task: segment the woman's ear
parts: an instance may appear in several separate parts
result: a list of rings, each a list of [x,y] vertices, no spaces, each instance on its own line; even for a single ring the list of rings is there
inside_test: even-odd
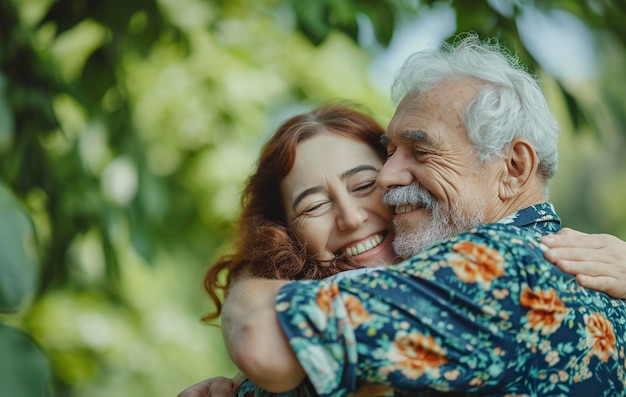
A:
[[[511,144],[506,158],[504,159],[505,163],[505,172],[503,172],[500,182],[500,189],[499,194],[501,199],[505,200],[513,198],[532,187],[537,186],[537,178],[538,160],[536,152],[530,143],[524,139],[516,139]]]

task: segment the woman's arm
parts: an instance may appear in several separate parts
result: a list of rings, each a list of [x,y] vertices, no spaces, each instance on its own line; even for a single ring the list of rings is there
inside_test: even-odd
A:
[[[576,275],[577,282],[584,287],[604,292],[613,297],[617,298],[626,299],[626,242],[614,236],[606,234],[588,234],[564,227],[558,234],[545,236],[540,241],[550,248],[545,252],[546,259],[553,263],[565,273]]]
[[[234,363],[253,383],[266,390],[274,392],[285,392],[295,388],[305,379],[305,374],[287,340],[279,324],[275,307],[276,297],[279,290],[287,281],[252,278],[244,278],[234,281],[225,298],[222,316],[222,331],[227,349]]]

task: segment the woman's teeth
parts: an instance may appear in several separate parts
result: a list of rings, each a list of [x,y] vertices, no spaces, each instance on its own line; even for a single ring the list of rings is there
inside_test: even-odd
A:
[[[380,244],[384,239],[383,234],[376,234],[360,242],[353,246],[347,248],[343,251],[349,256],[355,256],[372,249]]]

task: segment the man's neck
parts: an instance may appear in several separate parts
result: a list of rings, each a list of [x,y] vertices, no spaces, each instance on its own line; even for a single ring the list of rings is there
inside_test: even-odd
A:
[[[541,195],[534,194],[536,195],[527,195],[527,197],[518,196],[504,203],[498,208],[493,211],[488,211],[485,219],[486,223],[494,223],[510,215],[530,206],[547,202],[548,200]]]

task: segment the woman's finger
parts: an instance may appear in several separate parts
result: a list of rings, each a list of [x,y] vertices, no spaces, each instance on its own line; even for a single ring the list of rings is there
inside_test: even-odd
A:
[[[595,277],[586,275],[578,275],[576,278],[577,282],[582,286],[586,288],[603,292],[615,298],[626,299],[626,285],[614,277],[602,276]]]

